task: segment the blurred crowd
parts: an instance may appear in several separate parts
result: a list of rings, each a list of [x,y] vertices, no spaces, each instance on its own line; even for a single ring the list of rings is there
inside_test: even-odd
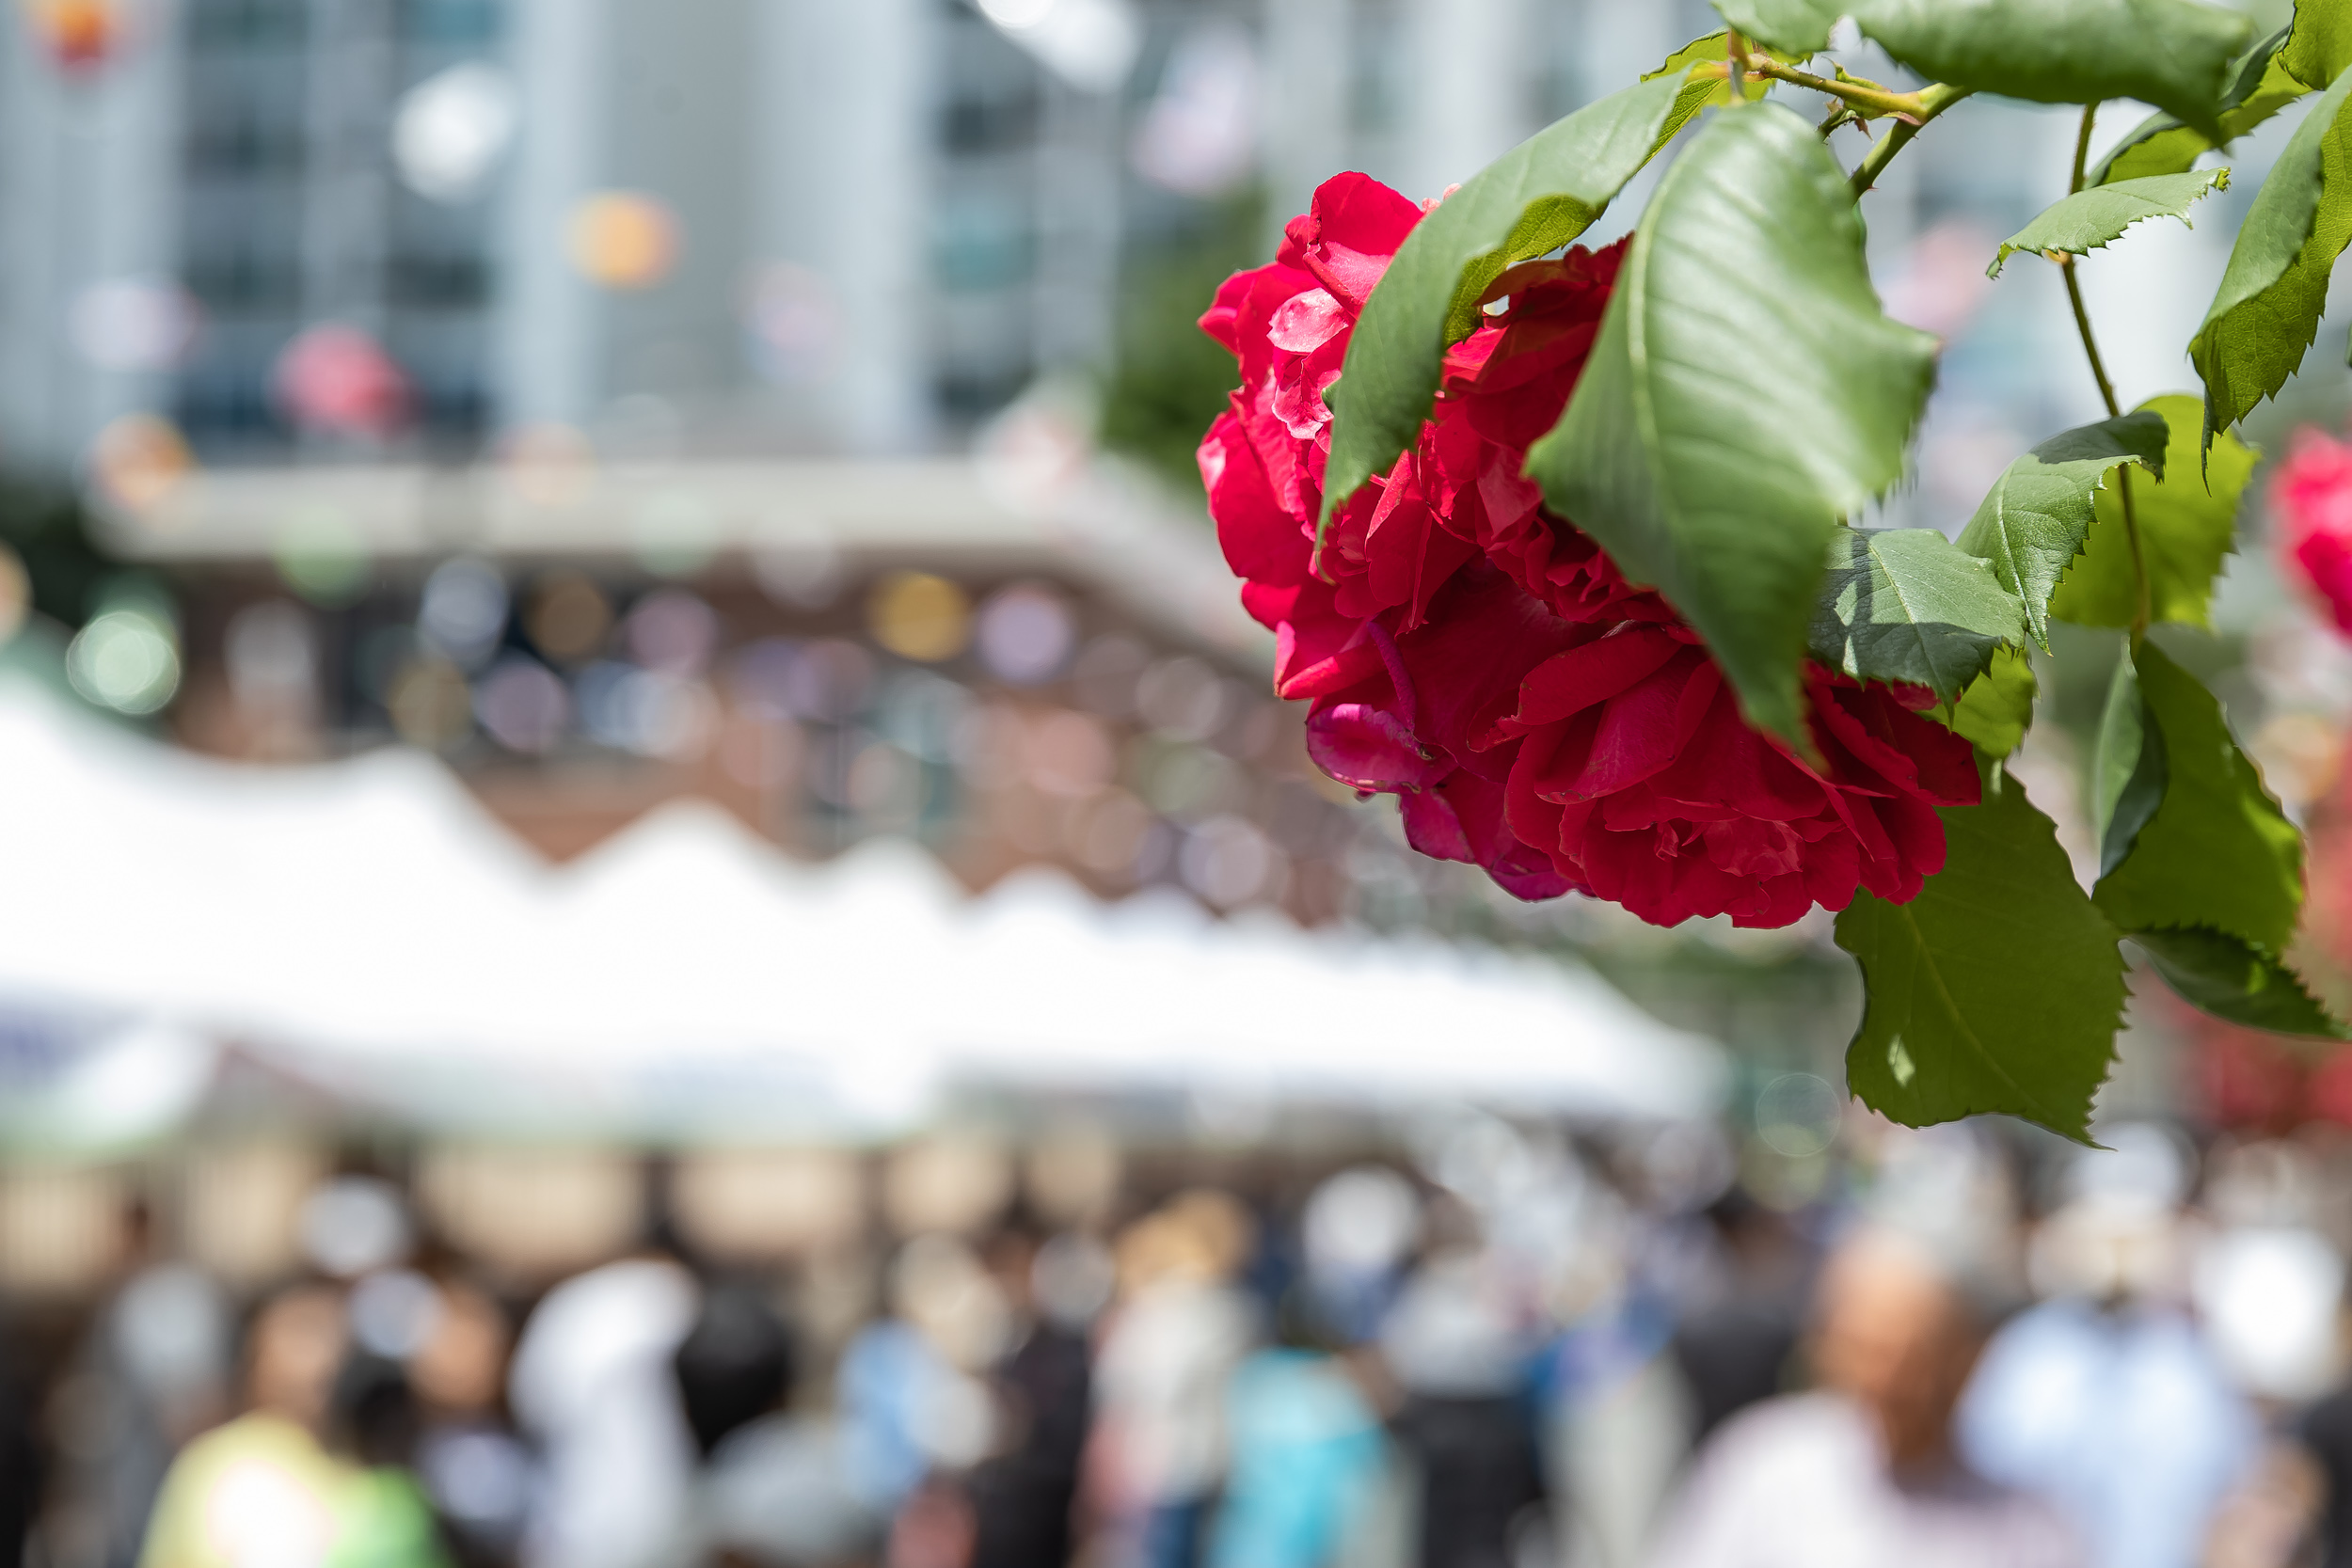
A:
[[[31,1365],[20,1334],[0,1413],[0,1550],[39,1568],[624,1568],[706,1564],[787,1568],[2248,1568],[2352,1563],[2352,1395],[2339,1390],[2347,1150],[2312,1137],[2195,1143],[2167,1125],[2110,1127],[2097,1150],[1981,1125],[1911,1132],[1849,1113],[1809,1146],[1798,1122],[1774,1123],[1743,1150],[1707,1127],[1575,1132],[1467,1115],[1438,1136],[1313,1164],[1270,1152],[1164,1161],[1071,1224],[1017,1196],[988,1221],[759,1271],[712,1262],[658,1219],[639,1248],[549,1284],[499,1273],[437,1239],[392,1180],[347,1171],[315,1191],[303,1218],[310,1270],[246,1297],[174,1255],[135,1211],[118,1274],[53,1366]]]

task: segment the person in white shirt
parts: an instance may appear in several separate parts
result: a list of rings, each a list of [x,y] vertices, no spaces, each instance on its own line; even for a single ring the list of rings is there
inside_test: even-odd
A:
[[[2048,1505],[1975,1475],[1958,1459],[1951,1443],[1951,1417],[1991,1324],[1963,1280],[1924,1245],[1887,1230],[1866,1230],[1848,1240],[1832,1258],[1820,1287],[1810,1347],[1815,1390],[1770,1400],[1727,1421],[1700,1455],[1662,1529],[1651,1568],[2086,1568],[2088,1558],[2067,1526]]]

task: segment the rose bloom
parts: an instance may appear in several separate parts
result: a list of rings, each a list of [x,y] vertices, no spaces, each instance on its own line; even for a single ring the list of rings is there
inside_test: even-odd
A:
[[[1347,173],[1323,185],[1309,214],[1291,222],[1275,263],[1229,278],[1201,324],[1240,363],[1241,384],[1200,449],[1211,512],[1249,611],[1277,634],[1276,692],[1311,703],[1306,745],[1318,768],[1362,792],[1398,795],[1408,842],[1423,854],[1479,864],[1506,891],[1531,900],[1577,891],[1615,901],[1657,925],[1720,913],[1743,926],[1787,926],[1816,905],[1842,910],[1859,887],[1899,902],[1944,863],[1938,806],[1975,803],[1979,794],[1972,747],[1919,713],[1928,693],[1859,685],[1808,666],[1809,723],[1819,767],[1745,723],[1716,663],[1661,597],[1629,584],[1592,540],[1549,510],[1523,470],[1526,449],[1559,419],[1588,355],[1613,284],[1623,245],[1512,267],[1489,288],[1487,322],[1448,352],[1437,402],[1416,445],[1336,511],[1319,555],[1314,545],[1332,419],[1325,402],[1362,305],[1422,210],[1366,176]]]
[[[2352,635],[2352,449],[2313,429],[2297,433],[2288,458],[2271,483],[2270,500],[2280,524],[2277,546],[2291,576],[2301,576],[2326,602],[2339,629]]]

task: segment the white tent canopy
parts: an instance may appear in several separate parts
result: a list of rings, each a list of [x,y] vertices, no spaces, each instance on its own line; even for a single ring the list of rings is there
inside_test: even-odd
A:
[[[1724,1072],[1711,1044],[1663,1026],[1574,964],[1347,930],[1304,931],[1269,913],[1220,923],[1167,891],[1106,905],[1056,873],[1027,872],[974,900],[919,848],[881,842],[815,868],[791,860],[714,807],[689,802],[660,809],[567,867],[548,867],[506,833],[437,763],[400,751],[319,767],[262,768],[205,760],[103,727],[25,683],[0,685],[0,1001],[18,1061],[0,1052],[0,1116],[14,1132],[131,1136],[183,1113],[206,1082],[209,1053],[230,1043],[331,1088],[440,1126],[759,1133],[881,1131],[918,1120],[945,1086],[976,1083],[1051,1092],[1208,1091],[1387,1105],[1454,1099],[1594,1116],[1683,1117],[1714,1105]],[[24,1046],[45,1018],[72,1048]]]

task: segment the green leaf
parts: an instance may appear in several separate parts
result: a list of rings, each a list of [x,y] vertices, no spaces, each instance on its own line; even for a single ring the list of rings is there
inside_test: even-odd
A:
[[[1960,549],[1989,562],[2000,584],[2022,598],[2028,633],[2046,650],[2048,604],[2058,581],[2086,542],[2094,517],[2094,500],[2109,471],[2124,462],[2137,462],[2156,476],[2163,473],[2169,429],[2161,414],[2137,410],[2133,414],[2060,433],[2012,463],[1983,500],[1958,540]]]
[[[1862,30],[1898,60],[1933,80],[2035,102],[2085,103],[2112,99],[2137,99],[2218,137],[2217,114],[2231,84],[2231,66],[2249,43],[2253,24],[2243,14],[2191,0],[1864,0],[1853,8]]]
[[[2235,746],[2213,695],[2151,642],[2120,660],[2109,692],[2093,763],[2094,810],[2102,845],[2102,875],[2092,898],[2147,952],[2152,963],[2182,997],[2213,1015],[2252,1026],[2296,1034],[2344,1035],[2343,1029],[2310,995],[2281,957],[2294,935],[2303,895],[2301,837],[2263,787],[2257,771]]]
[[[2136,686],[2142,731],[2161,738],[2161,798],[2111,868],[2104,871],[2093,895],[2100,906],[2127,933],[2185,927],[2208,927],[2278,956],[2293,939],[2303,895],[2301,836],[2263,786],[2258,771],[2233,743],[2215,697],[2150,641],[2126,659],[2110,698],[2109,712],[2131,700],[2127,687]],[[2123,761],[2110,756],[2104,723],[2098,772],[2103,800]],[[2119,807],[2103,829],[2103,849],[2115,849],[2126,812]],[[2146,767],[2135,766],[2134,776],[2145,779]],[[2132,799],[2128,786],[2119,793],[2127,804]]]
[[[2287,71],[2280,52],[2289,31],[2283,27],[2260,41],[2234,67],[2235,79],[2219,118],[2220,137],[2217,139],[2183,124],[2177,118],[2160,111],[2150,116],[2109,150],[2090,175],[2090,184],[2100,185],[2135,178],[2187,171],[2203,152],[2243,135],[2312,90]]]
[[[2209,626],[2210,594],[2223,558],[2233,547],[2234,520],[2241,497],[2260,453],[2229,435],[2217,436],[2200,466],[2200,404],[2187,394],[2168,394],[2149,399],[2140,408],[2165,417],[2170,434],[2160,479],[2133,475],[2128,481],[2150,578],[2153,620]],[[2137,610],[2137,584],[2118,486],[2110,485],[2095,498],[2095,517],[2083,554],[2062,578],[2049,602],[2050,616],[2085,626],[2129,626]]]
[[[2340,0],[2297,0],[2288,36],[2281,53],[2281,65],[2290,74],[2315,90],[2331,84],[2352,61],[2352,10]]]
[[[2284,1034],[2343,1038],[2352,1034],[2310,993],[2294,971],[2255,947],[2208,927],[2168,928],[2133,933],[2132,938],[2169,986],[2185,1000],[2208,1014],[2237,1023]]]
[[[1826,49],[1831,31],[1847,8],[1837,0],[1716,0],[1715,8],[1730,25],[1750,39],[1798,57],[1805,57]]]
[[[1560,423],[1532,449],[1527,467],[1557,511],[1595,537],[1628,576],[1659,589],[1707,640],[1754,722],[1808,752],[1800,669],[1833,530],[1901,476],[1907,444],[1932,381],[1935,339],[1884,317],[1864,262],[1862,231],[1844,172],[1801,117],[1770,102],[1713,116],[1666,172],[1635,233],[1588,363]]]
[[[2209,191],[2227,187],[2230,170],[2221,167],[2184,173],[2157,175],[2092,187],[2067,197],[2042,212],[2024,229],[2002,243],[1987,275],[1996,277],[2013,252],[2086,254],[2117,239],[2132,225],[2152,217],[2175,216],[2187,223],[2187,209]]]
[[[1730,86],[1726,77],[1707,75],[1684,82],[1657,138],[1660,147],[1670,141],[1707,106],[1727,106],[1731,102]],[[1647,83],[1668,75],[1682,79],[1694,66],[1724,63],[1729,57],[1728,30],[1719,30],[1703,36],[1675,52],[1656,70],[1643,74],[1641,81]],[[1752,77],[1742,83],[1742,99],[1752,102],[1762,98],[1772,86],[1769,78]]]
[[[1985,670],[1999,645],[2022,643],[2026,633],[2022,607],[1985,562],[1956,547],[1941,531],[1931,529],[1868,531],[1843,529],[1832,537],[1827,569],[1809,635],[1811,650],[1823,663],[1859,679],[1927,685],[1948,703]]]
[[[2092,1096],[2107,1072],[2125,992],[2117,930],[2078,887],[2051,821],[2027,801],[2020,785],[1995,769],[1979,806],[1944,809],[1947,863],[1909,903],[1894,904],[1861,891],[1836,923],[1836,941],[1860,962],[1867,991],[1866,1012],[1846,1058],[1849,1085],[1866,1103],[1898,1122],[1917,1126],[1990,1111],[2018,1116],[2085,1142]]]
[[[2316,334],[2335,261],[2352,236],[2352,73],[2342,74],[2314,103],[2265,179],[2240,229],[2221,282],[2189,352],[2206,388],[2205,428],[2208,433],[2229,429],[2293,375]]]
[[[2101,847],[2101,876],[2106,876],[2127,859],[2141,832],[2162,802],[2169,777],[2162,732],[2147,717],[2129,653],[2119,661],[2110,683],[2092,759],[2093,827]]]
[[[1985,673],[1971,683],[1949,713],[1948,726],[1991,758],[2005,758],[2016,750],[2031,723],[2038,685],[2028,657],[2020,650],[2006,647],[1996,652]]]
[[[1325,393],[1334,419],[1324,500],[1325,518],[1374,473],[1386,470],[1416,438],[1435,399],[1446,346],[1475,328],[1479,295],[1508,265],[1568,244],[1596,219],[1629,179],[1653,156],[1683,83],[1663,77],[1629,87],[1565,118],[1486,167],[1414,227],[1372,294],[1352,334],[1340,380]]]

